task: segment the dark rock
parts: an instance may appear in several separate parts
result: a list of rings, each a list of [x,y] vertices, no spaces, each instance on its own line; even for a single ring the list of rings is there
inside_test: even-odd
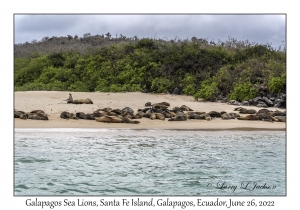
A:
[[[260,101],[256,106],[257,107],[264,108],[268,108],[268,105],[264,102]]]
[[[270,107],[274,105],[274,104],[271,100],[266,97],[263,97],[264,102]]]
[[[243,106],[249,106],[250,105],[249,101],[242,101],[241,104]]]
[[[174,95],[179,95],[180,93],[179,87],[178,89],[177,87],[175,88],[174,89],[172,93]]]

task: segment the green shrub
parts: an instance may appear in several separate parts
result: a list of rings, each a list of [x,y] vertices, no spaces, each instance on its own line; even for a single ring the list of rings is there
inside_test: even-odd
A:
[[[229,95],[229,100],[236,100],[240,101],[247,100],[254,98],[258,96],[258,90],[254,87],[253,86],[250,82],[245,82],[247,83],[240,83],[236,85],[235,85],[233,90]]]
[[[268,90],[272,93],[276,93],[285,92],[286,90],[286,73],[284,73],[279,77],[272,77],[269,79],[268,86]]]
[[[189,95],[194,95],[195,93],[195,84],[196,78],[189,74],[186,74],[184,78],[181,82],[182,85],[183,83],[183,90],[184,94]]]
[[[152,80],[151,90],[154,92],[159,93],[165,93],[172,87],[172,83],[167,79],[165,78],[159,77]]]
[[[207,100],[213,98],[217,96],[218,92],[217,84],[216,82],[212,82],[212,79],[208,79],[203,82],[202,83],[199,90],[194,94],[194,97],[197,101],[199,98],[203,98]]]

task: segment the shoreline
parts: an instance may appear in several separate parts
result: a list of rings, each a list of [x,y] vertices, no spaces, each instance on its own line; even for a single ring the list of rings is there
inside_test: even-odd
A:
[[[179,95],[143,93],[137,92],[115,93],[91,92],[72,92],[73,99],[84,98],[90,98],[94,104],[67,104],[65,100],[68,96],[70,92],[64,91],[24,91],[20,92],[14,92],[14,108],[21,111],[29,112],[36,109],[44,110],[50,120],[45,121],[41,120],[25,120],[14,118],[14,129],[22,128],[41,129],[49,128],[100,129],[119,129],[142,130],[176,130],[215,131],[235,130],[256,131],[264,130],[269,131],[286,131],[286,122],[281,122],[243,121],[235,119],[227,120],[223,120],[219,118],[214,118],[210,121],[193,119],[186,121],[162,121],[157,119],[153,120],[147,118],[135,119],[141,122],[138,124],[114,123],[103,123],[92,120],[85,120],[81,119],[77,120],[70,119],[68,120],[60,118],[60,113],[64,111],[73,112],[78,112],[91,113],[100,108],[110,107],[113,109],[122,109],[126,107],[131,107],[136,113],[137,109],[145,108],[145,103],[149,102],[153,103],[166,102],[170,103],[170,109],[176,106],[187,105],[195,111],[200,111],[204,112],[215,111],[238,112],[234,110],[237,106],[214,102],[200,101],[195,101],[192,96]],[[242,106],[248,109],[253,109],[258,110],[261,108],[250,106]],[[270,110],[277,110],[278,108],[269,107]],[[283,111],[286,109],[278,109]]]
[[[159,128],[149,129],[144,128],[140,129],[136,128],[15,128],[15,132],[35,132],[37,131],[46,132],[89,132],[94,131],[92,132],[97,132],[102,131],[100,132],[107,131],[119,131],[117,130],[124,131],[174,131],[217,131],[215,132],[224,131],[282,131],[286,132],[286,129],[279,129],[258,128],[254,128],[236,127],[238,128],[220,129],[168,129],[163,129]]]

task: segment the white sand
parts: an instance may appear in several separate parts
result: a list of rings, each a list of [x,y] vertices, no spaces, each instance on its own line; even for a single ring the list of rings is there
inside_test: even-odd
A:
[[[152,120],[147,118],[137,119],[141,124],[109,123],[103,123],[90,120],[68,120],[60,118],[61,111],[75,112],[91,113],[100,108],[110,107],[113,109],[122,109],[126,107],[132,108],[135,112],[139,109],[145,108],[145,102],[155,103],[164,101],[170,103],[170,109],[176,106],[187,105],[195,111],[201,111],[205,112],[214,111],[221,111],[232,112],[236,106],[230,105],[224,103],[204,102],[195,101],[192,96],[161,94],[148,94],[136,92],[124,93],[76,92],[72,93],[73,99],[79,99],[90,98],[94,104],[67,104],[64,100],[68,98],[70,92],[54,91],[26,91],[24,92],[15,92],[14,95],[15,104],[14,108],[21,111],[29,112],[38,109],[44,110],[49,116],[49,121],[35,120],[29,120],[15,119],[15,128],[119,128],[142,129],[190,129],[213,130],[232,129],[255,130],[285,130],[287,124],[279,121],[274,123],[259,121],[241,121],[236,119],[230,120],[223,120],[219,118],[212,119],[211,121],[201,120],[175,121],[175,122],[156,120]],[[245,106],[245,108],[258,110],[261,108],[253,107],[249,107]],[[276,108],[268,108],[271,110],[276,110]]]

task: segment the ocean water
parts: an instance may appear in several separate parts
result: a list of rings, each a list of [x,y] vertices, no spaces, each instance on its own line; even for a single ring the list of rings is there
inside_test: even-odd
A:
[[[165,195],[190,196],[255,195],[286,195],[286,133],[281,131],[187,131],[165,130],[128,130],[92,129],[16,129],[14,141],[14,195],[65,195],[69,196],[78,195],[108,195],[112,196],[121,195],[142,195],[161,196]]]

